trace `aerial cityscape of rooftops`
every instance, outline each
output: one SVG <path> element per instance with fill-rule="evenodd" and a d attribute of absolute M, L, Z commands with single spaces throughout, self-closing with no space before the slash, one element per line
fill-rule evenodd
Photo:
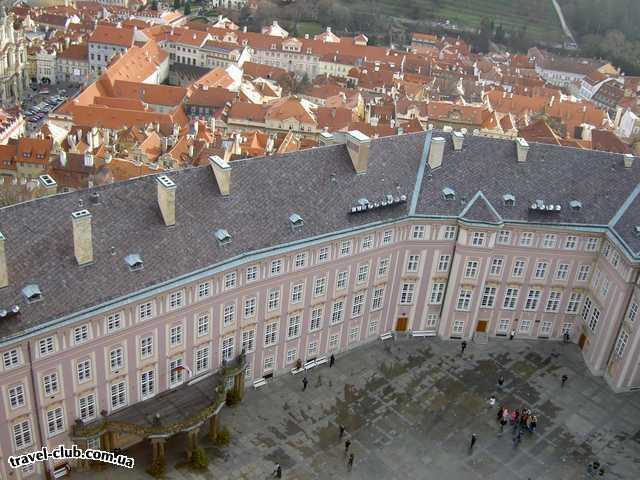
<path fill-rule="evenodd" d="M 27 0 L 1 2 L 0 24 L 0 479 L 234 478 L 427 478 L 429 469 L 442 478 L 498 478 L 529 479 L 636 478 L 640 444 L 640 351 L 640 105 L 640 5 L 636 0 Z M 61 445 L 112 452 L 110 460 L 53 459 L 16 466 L 6 460 Z M 442 439 L 432 434 L 434 413 L 451 423 Z M 428 436 L 415 459 L 406 450 L 423 433 Z M 117 466 L 118 454 L 136 460 L 132 471 Z M 609 422 L 606 428 L 595 410 L 602 404 Z M 441 372 L 425 380 L 429 365 Z"/>

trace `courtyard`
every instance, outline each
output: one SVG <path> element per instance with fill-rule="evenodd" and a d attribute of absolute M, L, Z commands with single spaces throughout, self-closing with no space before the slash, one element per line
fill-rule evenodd
<path fill-rule="evenodd" d="M 491 339 L 489 345 L 470 344 L 462 356 L 459 343 L 432 338 L 403 338 L 384 342 L 376 341 L 337 357 L 334 367 L 323 366 L 309 371 L 307 391 L 302 390 L 303 374 L 278 376 L 259 390 L 248 389 L 242 404 L 221 410 L 221 425 L 231 430 L 231 444 L 220 448 L 203 439 L 201 443 L 209 457 L 208 472 L 194 472 L 184 465 L 184 440 L 177 435 L 167 443 L 167 478 L 178 480 L 269 479 L 277 462 L 282 466 L 284 479 L 459 479 L 560 480 L 585 478 L 587 463 L 597 460 L 605 467 L 604 479 L 636 479 L 640 470 L 640 392 L 614 394 L 601 378 L 593 377 L 584 366 L 578 346 L 559 342 Z M 536 433 L 524 433 L 521 444 L 514 448 L 510 425 L 501 433 L 495 415 L 500 404 L 510 409 L 526 406 L 539 418 Z M 137 460 L 134 471 L 111 467 L 101 471 L 74 474 L 74 478 L 121 480 L 151 479 L 145 472 L 150 460 L 149 446 L 141 444 L 126 451 Z M 348 437 L 355 460 L 351 473 L 347 469 L 343 443 Z M 468 449 L 472 432 L 479 438 L 472 452 Z M 339 423 L 346 427 L 345 439 L 339 440 Z M 487 402 L 492 393 L 498 400 L 492 409 Z M 502 389 L 496 388 L 499 375 L 506 377 Z M 561 387 L 561 376 L 566 374 L 569 380 Z"/>

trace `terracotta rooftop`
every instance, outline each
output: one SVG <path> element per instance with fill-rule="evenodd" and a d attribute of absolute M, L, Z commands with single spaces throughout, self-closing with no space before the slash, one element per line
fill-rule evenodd
<path fill-rule="evenodd" d="M 96 43 L 113 45 L 125 47 L 129 47 L 133 46 L 134 40 L 134 31 L 131 29 L 119 28 L 114 26 L 98 25 L 98 26 L 88 40 L 91 43 Z"/>

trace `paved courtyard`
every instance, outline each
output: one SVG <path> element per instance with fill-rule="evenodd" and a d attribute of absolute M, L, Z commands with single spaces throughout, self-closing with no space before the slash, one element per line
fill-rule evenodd
<path fill-rule="evenodd" d="M 209 472 L 197 473 L 184 466 L 184 440 L 178 437 L 168 443 L 168 479 L 262 479 L 269 478 L 277 461 L 283 466 L 283 479 L 448 479 L 571 480 L 584 478 L 587 463 L 597 459 L 605 466 L 607 479 L 640 479 L 640 392 L 614 395 L 600 378 L 592 377 L 584 365 L 577 346 L 545 341 L 491 340 L 487 346 L 470 343 L 462 358 L 458 343 L 430 338 L 375 342 L 338 358 L 335 367 L 322 366 L 310 372 L 308 389 L 302 392 L 302 375 L 282 375 L 258 390 L 249 389 L 241 405 L 222 410 L 221 423 L 229 428 L 233 437 L 229 446 L 220 449 L 202 440 L 210 459 Z M 533 435 L 526 432 L 520 445 L 514 449 L 510 427 L 500 436 L 494 408 L 490 411 L 488 399 L 493 393 L 506 408 L 530 407 L 539 418 L 538 429 Z M 128 452 L 138 460 L 134 472 L 113 468 L 97 473 L 79 474 L 73 477 L 118 480 L 150 479 L 143 469 L 149 463 L 149 449 L 138 446 Z M 338 440 L 338 424 L 345 424 L 355 461 L 352 472 L 347 472 L 343 441 Z M 478 442 L 470 454 L 469 442 L 472 433 L 478 434 Z M 497 391 L 496 380 L 502 374 L 507 379 L 501 391 Z M 559 384 L 563 373 L 570 377 L 563 389 Z"/>

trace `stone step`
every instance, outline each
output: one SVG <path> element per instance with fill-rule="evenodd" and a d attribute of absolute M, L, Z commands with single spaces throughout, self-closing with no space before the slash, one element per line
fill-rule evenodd
<path fill-rule="evenodd" d="M 488 333 L 486 332 L 474 332 L 473 338 L 473 342 L 477 344 L 488 344 L 489 340 L 488 339 Z"/>

